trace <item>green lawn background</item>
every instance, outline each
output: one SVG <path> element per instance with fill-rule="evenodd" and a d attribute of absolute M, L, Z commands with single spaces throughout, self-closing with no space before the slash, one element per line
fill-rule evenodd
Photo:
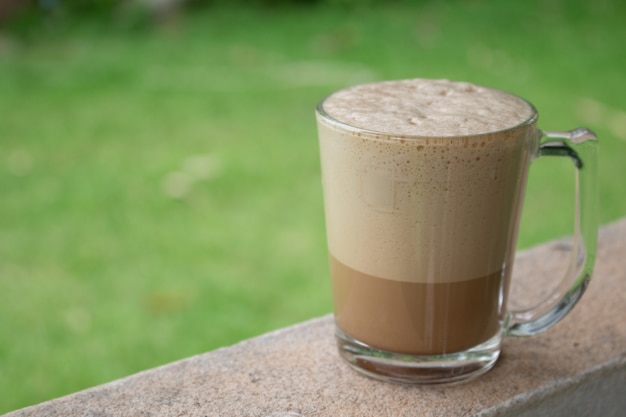
<path fill-rule="evenodd" d="M 540 127 L 558 131 L 586 125 L 601 136 L 600 219 L 605 224 L 626 214 L 625 194 L 626 108 L 624 97 L 626 7 L 622 1 L 530 1 L 522 2 L 473 1 L 425 2 L 412 6 L 393 5 L 354 9 L 311 7 L 262 9 L 242 8 L 213 8 L 185 16 L 176 27 L 144 29 L 67 19 L 44 25 L 28 35 L 2 34 L 0 41 L 0 414 L 224 345 L 331 311 L 314 106 L 326 94 L 351 84 L 386 79 L 422 77 L 464 80 L 507 90 L 530 99 L 540 111 Z M 573 169 L 569 162 L 543 158 L 532 167 L 519 246 L 524 247 L 572 233 Z"/>

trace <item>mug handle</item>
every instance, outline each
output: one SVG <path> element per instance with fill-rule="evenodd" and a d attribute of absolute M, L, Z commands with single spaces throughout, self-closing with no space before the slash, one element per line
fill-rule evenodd
<path fill-rule="evenodd" d="M 574 307 L 585 291 L 590 281 L 596 254 L 598 226 L 596 209 L 597 201 L 596 187 L 597 167 L 598 139 L 590 129 L 579 128 L 574 130 L 563 132 L 542 132 L 537 154 L 537 157 L 550 156 L 569 157 L 576 167 L 575 178 L 575 208 L 573 248 L 568 268 L 556 289 L 552 294 L 535 306 L 527 309 L 509 312 L 505 325 L 505 334 L 513 336 L 529 336 L 544 331 L 559 321 Z"/>

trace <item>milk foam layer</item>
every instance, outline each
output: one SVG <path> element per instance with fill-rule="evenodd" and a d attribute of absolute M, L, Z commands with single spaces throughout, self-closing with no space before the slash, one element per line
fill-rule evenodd
<path fill-rule="evenodd" d="M 475 131 L 461 136 L 446 137 L 439 131 L 432 133 L 433 137 L 407 138 L 401 135 L 386 135 L 344 128 L 318 112 L 318 120 L 329 253 L 347 266 L 372 276 L 400 281 L 428 283 L 457 282 L 485 276 L 501 270 L 508 270 L 516 240 L 518 218 L 526 175 L 536 137 L 534 123 L 525 124 L 502 132 L 477 135 Z M 368 87 L 368 92 L 377 91 L 381 102 L 387 90 L 397 91 L 393 82 Z M 363 129 L 381 131 L 398 131 L 397 126 L 389 127 L 389 118 L 377 124 L 366 124 Z M 350 102 L 343 97 L 341 106 L 349 107 L 358 100 L 358 95 L 352 93 Z M 331 97 L 326 101 L 334 103 L 332 118 L 338 118 L 338 102 Z M 511 127 L 519 124 L 527 115 L 506 124 Z M 373 103 L 377 101 L 372 94 L 366 97 Z M 393 115 L 403 113 L 401 109 L 394 108 Z M 496 130 L 500 129 L 505 122 L 499 121 Z M 436 80 L 430 89 L 441 84 Z"/>
<path fill-rule="evenodd" d="M 352 126 L 392 134 L 424 136 L 452 136 L 477 134 L 497 131 L 513 127 L 529 119 L 534 113 L 534 109 L 526 102 L 518 97 L 496 90 L 478 86 L 468 83 L 439 80 L 411 79 L 410 80 L 392 81 L 359 85 L 336 92 L 325 100 L 323 108 L 332 118 Z"/>

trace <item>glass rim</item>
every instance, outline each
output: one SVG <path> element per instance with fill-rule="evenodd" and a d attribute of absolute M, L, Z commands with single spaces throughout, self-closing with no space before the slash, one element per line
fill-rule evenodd
<path fill-rule="evenodd" d="M 316 112 L 329 124 L 345 131 L 359 133 L 378 138 L 385 137 L 385 140 L 442 140 L 460 138 L 467 139 L 483 137 L 489 135 L 502 134 L 535 124 L 538 119 L 538 111 L 532 103 L 520 96 L 501 90 L 497 90 L 517 98 L 527 104 L 531 110 L 531 114 L 528 118 L 517 124 L 503 129 L 477 133 L 454 135 L 443 135 L 439 136 L 427 135 L 419 135 L 400 133 L 387 132 L 355 126 L 335 118 L 326 112 L 324 108 L 324 104 L 335 92 L 329 94 L 319 101 L 316 107 Z"/>

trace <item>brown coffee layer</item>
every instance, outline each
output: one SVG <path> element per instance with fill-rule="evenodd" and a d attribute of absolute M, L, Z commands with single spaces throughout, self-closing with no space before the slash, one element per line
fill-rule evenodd
<path fill-rule="evenodd" d="M 331 255 L 330 260 L 334 298 L 336 323 L 343 332 L 359 341 L 381 350 L 418 355 L 431 355 L 462 351 L 486 341 L 496 335 L 500 326 L 501 310 L 502 272 L 498 271 L 482 277 L 446 283 L 427 283 L 405 282 L 375 277 L 349 268 Z"/>

